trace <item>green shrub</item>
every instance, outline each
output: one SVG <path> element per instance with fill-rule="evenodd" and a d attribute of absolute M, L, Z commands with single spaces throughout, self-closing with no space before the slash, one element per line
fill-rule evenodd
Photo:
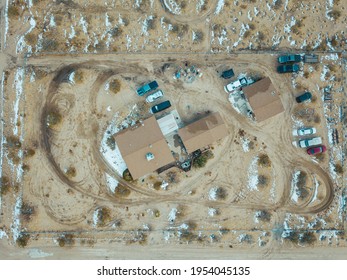
<path fill-rule="evenodd" d="M 196 168 L 200 168 L 204 167 L 209 159 L 213 158 L 213 154 L 210 150 L 202 154 L 193 160 L 193 166 Z"/>
<path fill-rule="evenodd" d="M 28 234 L 21 233 L 17 239 L 16 242 L 17 245 L 22 248 L 26 247 L 30 238 L 30 235 Z"/>
<path fill-rule="evenodd" d="M 131 175 L 129 170 L 127 168 L 123 173 L 123 179 L 129 182 L 133 181 L 133 179 Z"/>

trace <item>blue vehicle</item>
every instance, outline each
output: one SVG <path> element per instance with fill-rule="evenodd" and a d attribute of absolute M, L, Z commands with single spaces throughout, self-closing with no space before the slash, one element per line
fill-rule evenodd
<path fill-rule="evenodd" d="M 155 81 L 153 81 L 149 83 L 142 86 L 137 89 L 137 94 L 140 96 L 142 96 L 148 92 L 149 92 L 156 89 L 157 87 L 158 89 L 158 83 Z"/>
<path fill-rule="evenodd" d="M 279 56 L 278 58 L 278 62 L 282 64 L 282 63 L 299 62 L 300 62 L 302 58 L 301 59 L 301 55 L 282 55 L 284 56 Z"/>
<path fill-rule="evenodd" d="M 307 100 L 311 99 L 312 95 L 310 92 L 305 92 L 305 93 L 297 97 L 296 96 L 296 101 L 299 103 L 303 102 Z"/>
<path fill-rule="evenodd" d="M 280 73 L 284 73 L 297 72 L 301 69 L 300 68 L 298 64 L 286 64 L 282 65 L 279 65 L 277 68 L 277 72 Z"/>

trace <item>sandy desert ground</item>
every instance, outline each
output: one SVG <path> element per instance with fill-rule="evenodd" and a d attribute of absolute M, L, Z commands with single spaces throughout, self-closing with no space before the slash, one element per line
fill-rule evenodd
<path fill-rule="evenodd" d="M 1 2 L 1 134 L 0 259 L 27 259 L 31 258 L 68 259 L 122 258 L 137 259 L 183 258 L 258 259 L 340 259 L 346 258 L 346 174 L 345 170 L 346 140 L 346 12 L 342 1 L 285 1 L 169 0 L 69 1 L 8 1 Z M 228 136 L 211 146 L 213 156 L 203 168 L 193 168 L 187 173 L 175 167 L 159 174 L 153 173 L 130 183 L 123 178 L 124 165 L 117 154 L 117 145 L 109 138 L 114 133 L 150 116 L 148 104 L 134 92 L 139 85 L 153 79 L 157 80 L 184 124 L 208 111 L 219 112 L 227 126 Z M 255 80 L 269 76 L 280 96 L 285 112 L 263 122 L 256 122 L 237 112 L 230 102 L 223 88 L 229 80 L 220 79 L 220 72 L 232 66 L 237 77 L 246 76 Z M 293 129 L 313 125 L 327 147 L 327 153 L 311 157 L 302 149 L 293 146 Z M 319 64 L 300 63 L 300 71 L 295 74 L 277 74 L 277 55 L 289 52 L 319 54 Z M 201 73 L 191 82 L 173 78 L 176 70 L 192 65 Z M 313 98 L 309 103 L 297 104 L 294 97 L 306 90 L 312 92 Z"/>

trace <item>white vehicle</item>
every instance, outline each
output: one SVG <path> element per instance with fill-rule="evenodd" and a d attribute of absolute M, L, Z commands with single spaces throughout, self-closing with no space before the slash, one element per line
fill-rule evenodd
<path fill-rule="evenodd" d="M 316 133 L 316 129 L 313 127 L 310 127 L 306 128 L 302 128 L 294 130 L 293 131 L 293 136 L 304 136 L 311 135 Z"/>
<path fill-rule="evenodd" d="M 322 144 L 322 140 L 321 137 L 317 137 L 313 138 L 303 139 L 298 142 L 298 146 L 302 148 L 305 148 L 313 146 Z"/>
<path fill-rule="evenodd" d="M 160 90 L 157 91 L 147 96 L 146 101 L 147 103 L 151 103 L 155 101 L 163 96 L 163 92 Z"/>
<path fill-rule="evenodd" d="M 235 81 L 228 84 L 224 87 L 224 91 L 225 89 L 226 93 L 230 93 L 236 89 L 237 89 L 243 86 L 243 85 L 247 85 L 247 80 L 246 78 L 242 78 L 240 79 Z"/>

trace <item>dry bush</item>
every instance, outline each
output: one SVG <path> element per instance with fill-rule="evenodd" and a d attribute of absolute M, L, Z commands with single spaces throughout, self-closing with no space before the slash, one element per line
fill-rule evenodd
<path fill-rule="evenodd" d="M 323 40 L 317 48 L 316 46 L 316 50 L 322 51 L 326 51 L 327 49 L 327 44 L 325 40 Z"/>
<path fill-rule="evenodd" d="M 76 168 L 72 166 L 70 166 L 66 171 L 65 173 L 68 178 L 71 178 L 76 177 Z"/>
<path fill-rule="evenodd" d="M 115 150 L 116 146 L 116 143 L 114 137 L 111 135 L 107 138 L 106 142 L 107 146 L 112 150 Z"/>
<path fill-rule="evenodd" d="M 256 213 L 256 217 L 260 220 L 265 222 L 269 222 L 271 219 L 271 213 L 265 210 L 260 210 L 262 211 L 259 211 Z"/>
<path fill-rule="evenodd" d="M 30 237 L 30 235 L 29 234 L 21 233 L 17 239 L 16 242 L 17 246 L 21 247 L 22 248 L 26 247 L 29 241 Z"/>
<path fill-rule="evenodd" d="M 117 196 L 126 197 L 130 195 L 131 191 L 128 187 L 124 186 L 125 185 L 118 184 L 118 185 L 115 190 L 115 195 Z"/>
<path fill-rule="evenodd" d="M 302 244 L 311 244 L 315 242 L 316 241 L 316 237 L 315 237 L 314 233 L 310 232 L 305 232 L 299 235 L 299 242 Z"/>
<path fill-rule="evenodd" d="M 112 28 L 109 32 L 110 33 L 112 37 L 120 37 L 118 36 L 122 35 L 123 31 L 121 28 L 116 26 L 117 27 Z"/>
<path fill-rule="evenodd" d="M 259 31 L 257 37 L 259 38 L 257 39 L 261 41 L 265 39 L 265 34 L 261 31 Z"/>
<path fill-rule="evenodd" d="M 11 187 L 11 183 L 8 177 L 6 176 L 2 176 L 0 179 L 1 191 L 1 195 L 5 195 L 10 191 L 12 186 Z"/>
<path fill-rule="evenodd" d="M 82 69 L 79 69 L 75 71 L 74 80 L 76 84 L 81 84 L 83 82 L 84 78 L 83 71 Z"/>
<path fill-rule="evenodd" d="M 110 80 L 109 87 L 110 91 L 114 93 L 115 94 L 116 94 L 120 91 L 121 87 L 121 84 L 119 80 L 115 79 L 114 78 L 111 82 Z"/>
<path fill-rule="evenodd" d="M 65 234 L 61 236 L 57 239 L 57 240 L 60 247 L 64 247 L 66 245 L 70 246 L 74 245 L 75 241 L 74 236 L 73 234 Z"/>
<path fill-rule="evenodd" d="M 251 30 L 255 30 L 256 26 L 254 25 L 256 24 L 250 23 L 248 25 L 250 29 Z"/>
<path fill-rule="evenodd" d="M 208 151 L 202 154 L 196 158 L 194 159 L 193 163 L 193 167 L 197 168 L 201 168 L 204 167 L 209 159 L 213 158 L 214 155 L 213 155 L 212 151 L 208 150 Z"/>
<path fill-rule="evenodd" d="M 20 15 L 19 10 L 20 9 L 16 6 L 10 5 L 8 8 L 8 16 L 11 18 L 18 17 Z"/>
<path fill-rule="evenodd" d="M 303 75 L 305 77 L 303 78 L 307 78 L 306 79 L 310 77 L 310 72 L 306 71 L 305 71 Z"/>
<path fill-rule="evenodd" d="M 42 43 L 42 50 L 48 52 L 52 52 L 57 51 L 59 46 L 58 45 L 57 41 L 53 39 L 47 38 L 43 38 Z"/>
<path fill-rule="evenodd" d="M 246 9 L 247 7 L 247 5 L 243 4 L 241 4 L 240 7 L 242 9 Z"/>
<path fill-rule="evenodd" d="M 33 214 L 34 216 L 35 212 L 35 208 L 31 205 L 27 203 L 23 203 L 21 207 L 21 215 L 23 219 L 27 222 L 29 222 L 31 219 Z"/>
<path fill-rule="evenodd" d="M 333 18 L 335 21 L 341 16 L 341 12 L 338 10 L 333 10 L 327 13 L 328 16 Z"/>
<path fill-rule="evenodd" d="M 325 153 L 321 153 L 316 155 L 315 154 L 315 158 L 320 162 L 323 162 L 325 159 Z"/>
<path fill-rule="evenodd" d="M 111 220 L 111 210 L 109 208 L 103 207 L 99 209 L 98 208 L 97 221 L 97 226 L 98 226 L 102 227 L 107 225 Z"/>
<path fill-rule="evenodd" d="M 25 35 L 25 41 L 30 45 L 36 45 L 37 41 L 37 37 L 36 35 L 32 33 L 29 33 Z"/>
<path fill-rule="evenodd" d="M 165 180 L 169 183 L 177 183 L 179 182 L 177 174 L 177 172 L 171 171 L 170 171 L 165 175 L 167 176 L 167 180 Z"/>
<path fill-rule="evenodd" d="M 227 192 L 224 188 L 220 187 L 218 187 L 216 191 L 216 196 L 217 200 L 224 200 L 227 196 Z"/>
<path fill-rule="evenodd" d="M 248 38 L 250 36 L 251 32 L 248 30 L 246 31 L 245 31 L 243 36 L 244 38 Z"/>
<path fill-rule="evenodd" d="M 158 181 L 157 181 L 153 184 L 153 188 L 156 190 L 160 190 L 161 188 L 162 182 Z"/>
<path fill-rule="evenodd" d="M 189 25 L 188 24 L 184 24 L 176 23 L 172 25 L 172 29 L 170 31 L 173 33 L 177 34 L 178 37 L 182 37 L 187 33 L 189 29 Z"/>
<path fill-rule="evenodd" d="M 12 148 L 17 149 L 21 148 L 21 143 L 18 137 L 16 136 L 10 135 L 12 136 L 6 137 L 6 147 L 8 148 Z"/>
<path fill-rule="evenodd" d="M 203 31 L 199 30 L 198 30 L 194 32 L 193 43 L 195 44 L 200 43 L 202 42 L 204 38 L 204 34 Z"/>
<path fill-rule="evenodd" d="M 343 172 L 343 168 L 341 164 L 337 163 L 335 164 L 334 165 L 334 171 L 339 174 L 342 174 Z"/>
<path fill-rule="evenodd" d="M 259 175 L 258 176 L 258 185 L 261 187 L 267 186 L 269 182 L 269 178 L 265 175 L 261 175 L 263 174 Z"/>
<path fill-rule="evenodd" d="M 314 123 L 319 124 L 321 121 L 321 119 L 319 115 L 317 114 L 314 115 L 314 121 L 313 119 Z"/>
<path fill-rule="evenodd" d="M 271 167 L 271 161 L 268 155 L 266 154 L 261 154 L 258 159 L 258 165 L 262 167 Z"/>
<path fill-rule="evenodd" d="M 123 179 L 129 182 L 132 182 L 133 180 L 132 175 L 131 175 L 129 170 L 127 168 L 123 173 L 122 175 Z"/>
<path fill-rule="evenodd" d="M 283 5 L 283 1 L 281 0 L 275 0 L 277 1 L 273 4 L 273 8 L 276 10 L 277 10 L 281 9 Z"/>
<path fill-rule="evenodd" d="M 62 119 L 62 117 L 58 110 L 52 110 L 47 114 L 46 121 L 47 127 L 52 128 L 56 126 L 61 123 Z"/>
<path fill-rule="evenodd" d="M 25 158 L 29 158 L 35 155 L 35 150 L 31 148 L 28 148 L 24 150 L 23 153 L 23 154 Z"/>

